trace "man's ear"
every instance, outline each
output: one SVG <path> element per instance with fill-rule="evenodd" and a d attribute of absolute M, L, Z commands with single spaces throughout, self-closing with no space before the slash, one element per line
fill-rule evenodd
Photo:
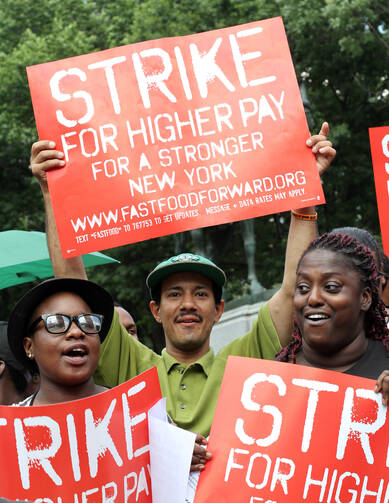
<path fill-rule="evenodd" d="M 150 309 L 151 312 L 157 322 L 161 324 L 162 322 L 160 316 L 160 306 L 156 301 L 152 300 L 149 305 Z"/>
<path fill-rule="evenodd" d="M 216 314 L 215 323 L 217 323 L 222 315 L 224 311 L 224 309 L 225 303 L 223 299 L 222 300 L 221 298 L 220 303 L 216 304 Z"/>
<path fill-rule="evenodd" d="M 365 287 L 362 292 L 361 297 L 361 310 L 365 312 L 366 312 L 370 309 L 372 302 L 372 293 L 370 287 Z"/>
<path fill-rule="evenodd" d="M 6 365 L 4 361 L 2 360 L 0 360 L 0 377 L 2 376 L 5 371 L 6 367 Z"/>

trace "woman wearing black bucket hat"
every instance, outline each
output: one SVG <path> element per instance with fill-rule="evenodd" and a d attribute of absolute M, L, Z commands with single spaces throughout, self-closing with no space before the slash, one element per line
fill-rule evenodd
<path fill-rule="evenodd" d="M 39 368 L 41 382 L 39 391 L 18 405 L 46 405 L 79 399 L 101 393 L 107 389 L 94 383 L 93 374 L 98 363 L 100 344 L 106 336 L 113 317 L 114 307 L 112 298 L 103 288 L 92 282 L 78 279 L 64 278 L 46 280 L 29 291 L 20 299 L 10 315 L 8 326 L 8 337 L 10 348 L 19 362 L 33 370 Z"/>

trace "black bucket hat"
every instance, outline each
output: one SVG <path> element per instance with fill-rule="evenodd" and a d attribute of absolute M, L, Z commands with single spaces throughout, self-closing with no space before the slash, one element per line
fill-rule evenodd
<path fill-rule="evenodd" d="M 25 366 L 31 368 L 32 363 L 25 354 L 23 340 L 27 336 L 31 317 L 34 311 L 41 302 L 52 295 L 59 292 L 71 292 L 76 294 L 86 302 L 94 313 L 103 315 L 104 317 L 102 328 L 99 334 L 101 343 L 103 341 L 109 330 L 112 321 L 114 310 L 114 304 L 111 295 L 102 287 L 88 280 L 69 278 L 54 278 L 45 281 L 28 291 L 17 303 L 10 315 L 8 323 L 8 339 L 9 345 L 16 359 Z"/>

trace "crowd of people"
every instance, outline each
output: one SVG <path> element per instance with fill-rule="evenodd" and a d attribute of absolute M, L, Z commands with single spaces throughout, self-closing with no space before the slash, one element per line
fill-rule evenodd
<path fill-rule="evenodd" d="M 61 254 L 47 182 L 47 171 L 64 167 L 64 156 L 50 140 L 34 143 L 31 153 L 31 169 L 40 184 L 45 204 L 48 245 L 55 277 L 32 288 L 20 299 L 8 318 L 8 338 L 5 334 L 6 325 L 0 326 L 0 397 L 3 404 L 25 406 L 49 405 L 96 395 L 156 366 L 169 417 L 174 424 L 197 434 L 191 469 L 202 471 L 212 455 L 207 449 L 207 441 L 227 360 L 232 355 L 289 362 L 367 377 L 376 380 L 376 393 L 382 393 L 382 402 L 387 405 L 389 400 L 389 311 L 388 262 L 372 235 L 363 229 L 339 228 L 317 238 L 317 214 L 314 207 L 295 209 L 291 213 L 282 285 L 270 300 L 261 305 L 258 316 L 249 332 L 224 346 L 216 356 L 210 346 L 210 337 L 213 326 L 221 318 L 224 308 L 223 291 L 227 276 L 214 262 L 202 256 L 185 252 L 162 261 L 151 271 L 146 280 L 150 295 L 150 311 L 156 322 L 163 326 L 166 348 L 158 355 L 137 339 L 135 322 L 129 312 L 113 301 L 107 289 L 88 280 L 80 257 L 64 260 Z M 324 173 L 335 157 L 335 151 L 328 139 L 329 127 L 324 122 L 320 131 L 306 141 L 314 153 L 320 176 Z"/>

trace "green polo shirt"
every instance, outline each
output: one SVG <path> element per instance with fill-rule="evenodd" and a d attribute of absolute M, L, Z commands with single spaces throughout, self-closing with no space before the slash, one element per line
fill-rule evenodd
<path fill-rule="evenodd" d="M 271 319 L 268 303 L 261 305 L 258 315 L 250 331 L 244 336 L 236 339 L 221 349 L 215 357 L 212 349 L 197 361 L 189 365 L 180 363 L 167 353 L 165 348 L 160 356 L 130 336 L 120 324 L 116 311 L 108 334 L 101 346 L 99 363 L 95 375 L 95 382 L 109 387 L 113 387 L 155 366 L 158 372 L 162 394 L 167 400 L 167 412 L 176 424 L 185 429 L 208 436 L 211 426 L 227 359 L 229 355 L 269 359 L 273 359 L 281 347 L 276 330 Z"/>

